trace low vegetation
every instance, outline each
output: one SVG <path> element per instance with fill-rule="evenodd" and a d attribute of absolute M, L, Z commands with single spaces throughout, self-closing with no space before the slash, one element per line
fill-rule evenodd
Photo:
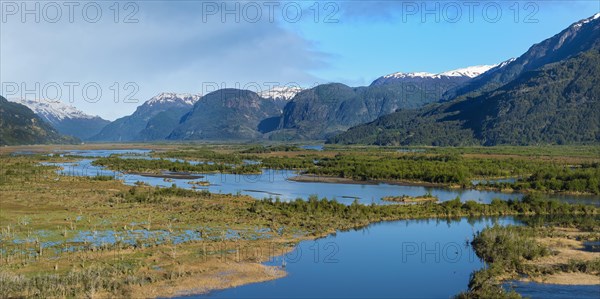
<path fill-rule="evenodd" d="M 573 259 L 568 255 L 555 250 L 539 241 L 543 239 L 557 240 L 553 243 L 562 244 L 574 239 L 581 241 L 587 239 L 598 240 L 600 236 L 600 218 L 596 216 L 592 217 L 577 217 L 570 215 L 561 215 L 559 222 L 553 217 L 535 217 L 528 220 L 529 226 L 494 226 L 477 233 L 472 241 L 472 245 L 477 255 L 488 264 L 485 268 L 472 273 L 468 291 L 458 295 L 457 298 L 521 298 L 515 291 L 506 291 L 501 285 L 504 280 L 517 279 L 524 277 L 533 278 L 547 277 L 559 273 L 579 273 L 592 276 L 594 281 L 600 280 L 600 257 L 589 254 L 592 258 L 585 260 Z M 559 228 L 564 227 L 574 228 L 576 233 L 566 235 Z M 578 250 L 577 256 L 583 256 L 583 252 Z M 545 262 L 544 258 L 553 256 Z"/>
<path fill-rule="evenodd" d="M 460 198 L 442 203 L 427 202 L 417 205 L 364 205 L 357 202 L 347 205 L 315 195 L 306 200 L 283 201 L 276 199 L 256 200 L 247 196 L 220 194 L 171 187 L 160 188 L 139 184 L 127 186 L 109 176 L 87 177 L 71 177 L 56 174 L 57 168 L 38 163 L 71 161 L 72 157 L 32 155 L 28 156 L 0 155 L 0 190 L 2 194 L 0 214 L 0 297 L 146 297 L 169 296 L 201 285 L 205 287 L 200 292 L 281 277 L 282 271 L 260 264 L 273 256 L 284 253 L 300 241 L 324 236 L 339 230 L 357 228 L 381 221 L 422 218 L 455 219 L 462 217 L 501 216 L 527 216 L 532 227 L 548 224 L 550 218 L 552 226 L 571 226 L 591 230 L 597 229 L 600 209 L 594 206 L 576 205 L 544 200 L 532 193 L 519 200 L 493 200 L 489 205 L 472 201 L 462 202 Z M 115 156 L 96 160 L 100 165 L 139 172 L 154 172 L 164 170 L 183 172 L 210 171 L 210 167 L 232 167 L 223 171 L 234 171 L 243 166 L 256 169 L 263 166 L 243 163 L 250 156 L 263 163 L 295 164 L 305 169 L 335 167 L 355 159 L 357 167 L 364 167 L 364 173 L 384 165 L 386 158 L 394 157 L 404 165 L 423 164 L 425 168 L 442 173 L 451 165 L 466 164 L 465 169 L 489 167 L 491 173 L 512 167 L 523 166 L 534 171 L 539 160 L 530 163 L 521 159 L 482 162 L 454 153 L 434 154 L 417 153 L 405 159 L 403 154 L 376 151 L 362 157 L 357 153 L 345 152 L 339 154 L 297 151 L 261 153 L 241 154 L 239 148 L 183 150 L 153 153 L 168 159 L 173 152 L 180 159 L 200 160 L 212 157 L 221 162 L 193 165 L 188 162 L 167 160 L 126 159 Z M 498 275 L 505 273 L 509 264 L 513 272 L 536 270 L 520 259 L 543 257 L 548 252 L 527 242 L 534 232 L 516 229 L 511 233 L 493 232 L 478 238 L 480 256 L 493 259 L 497 253 L 487 250 L 491 241 L 500 238 L 502 244 L 528 243 L 527 250 L 510 253 L 502 263 L 488 262 L 491 266 L 481 274 L 475 274 L 469 294 L 476 294 L 478 289 L 495 292 Z M 569 269 L 596 269 L 587 260 L 557 266 L 554 271 Z M 213 279 L 223 273 L 232 273 L 228 283 Z M 240 163 L 228 165 L 226 153 L 233 153 L 229 158 Z M 594 169 L 594 164 L 580 169 Z"/>
<path fill-rule="evenodd" d="M 146 173 L 144 172 L 156 173 L 164 170 L 172 172 L 181 172 L 204 173 L 215 172 L 244 174 L 260 172 L 260 165 L 246 164 L 234 165 L 222 163 L 203 163 L 193 164 L 187 161 L 172 160 L 166 159 L 127 159 L 116 156 L 99 158 L 92 162 L 92 165 L 103 166 L 116 171 Z"/>

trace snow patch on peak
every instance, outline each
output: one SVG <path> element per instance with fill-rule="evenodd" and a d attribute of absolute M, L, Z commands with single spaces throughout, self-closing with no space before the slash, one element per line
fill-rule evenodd
<path fill-rule="evenodd" d="M 433 77 L 436 75 L 435 74 L 424 72 L 416 72 L 408 73 L 396 72 L 398 73 L 388 74 L 390 75 L 385 75 L 384 78 L 400 78 L 398 79 L 405 78 L 426 78 Z"/>
<path fill-rule="evenodd" d="M 515 61 L 517 59 L 515 58 L 511 58 L 503 62 L 498 65 L 497 64 L 497 68 L 501 68 Z"/>
<path fill-rule="evenodd" d="M 8 100 L 10 101 L 21 104 L 26 106 L 39 116 L 52 123 L 64 120 L 65 119 L 92 119 L 97 117 L 85 113 L 73 106 L 65 104 L 60 101 L 43 100 L 43 99 L 34 100 L 18 98 L 13 98 Z"/>
<path fill-rule="evenodd" d="M 262 91 L 258 93 L 260 97 L 267 99 L 278 100 L 288 101 L 292 99 L 296 94 L 303 90 L 301 87 L 295 86 L 278 86 L 268 90 Z"/>
<path fill-rule="evenodd" d="M 436 74 L 424 72 L 420 72 L 404 73 L 400 72 L 386 75 L 382 78 L 396 78 L 400 79 L 407 78 L 426 78 L 439 79 L 443 77 L 466 77 L 473 78 L 478 76 L 492 68 L 498 66 L 497 64 L 495 65 L 481 65 L 458 69 L 444 72 Z"/>
<path fill-rule="evenodd" d="M 584 24 L 586 24 L 592 21 L 600 18 L 600 13 L 596 13 L 596 14 L 589 18 L 582 20 L 578 22 L 573 25 L 575 28 L 579 28 L 580 27 Z"/>
<path fill-rule="evenodd" d="M 468 77 L 472 78 L 476 77 L 497 66 L 497 64 L 495 65 L 481 65 L 468 67 L 445 72 L 439 74 L 437 74 L 442 76 L 457 77 Z"/>
<path fill-rule="evenodd" d="M 201 98 L 200 94 L 179 93 L 167 92 L 163 92 L 153 97 L 144 103 L 149 105 L 167 103 L 172 103 L 176 102 L 192 106 Z"/>

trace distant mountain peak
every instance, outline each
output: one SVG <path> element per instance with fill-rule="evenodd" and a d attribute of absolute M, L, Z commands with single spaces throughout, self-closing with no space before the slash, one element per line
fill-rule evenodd
<path fill-rule="evenodd" d="M 600 18 L 600 13 L 596 13 L 596 14 L 589 18 L 585 19 L 582 20 L 574 24 L 573 27 L 581 27 L 583 25 L 588 23 L 592 21 Z"/>
<path fill-rule="evenodd" d="M 197 94 L 182 93 L 166 92 L 162 92 L 145 102 L 145 104 L 152 105 L 156 104 L 171 103 L 176 102 L 191 106 L 195 104 L 201 97 L 201 95 Z"/>
<path fill-rule="evenodd" d="M 60 135 L 51 125 L 44 121 L 29 108 L 19 102 L 10 101 L 0 95 L 0 145 L 40 144 L 59 143 L 74 143 L 80 141 L 75 138 L 67 136 Z"/>
<path fill-rule="evenodd" d="M 484 145 L 510 144 L 515 145 L 570 144 L 600 143 L 600 83 L 600 13 L 574 23 L 555 35 L 531 46 L 527 51 L 517 58 L 509 59 L 496 67 L 446 92 L 441 102 L 415 110 L 403 109 L 350 129 L 346 132 L 331 138 L 330 142 L 353 144 L 454 146 L 479 144 Z"/>
<path fill-rule="evenodd" d="M 382 77 L 384 78 L 395 78 L 399 79 L 408 78 L 426 78 L 439 79 L 443 77 L 467 77 L 472 78 L 476 77 L 492 68 L 499 66 L 496 64 L 494 65 L 482 65 L 474 66 L 453 70 L 440 73 L 436 74 L 425 72 L 416 72 L 406 73 L 400 72 L 389 74 Z"/>
<path fill-rule="evenodd" d="M 15 98 L 9 101 L 24 105 L 35 113 L 39 118 L 48 123 L 61 134 L 73 136 L 84 140 L 99 132 L 105 126 L 110 122 L 97 116 L 89 115 L 79 110 L 75 107 L 58 101 L 42 100 L 32 100 Z"/>
<path fill-rule="evenodd" d="M 493 90 L 513 80 L 525 72 L 536 70 L 543 66 L 569 58 L 592 49 L 600 49 L 600 39 L 598 38 L 600 30 L 600 12 L 588 18 L 577 21 L 558 33 L 538 43 L 532 45 L 527 51 L 517 58 L 506 61 L 502 63 L 497 67 L 461 85 L 448 91 L 444 96 L 444 100 L 449 100 L 470 94 L 475 95 Z"/>
<path fill-rule="evenodd" d="M 413 72 L 409 73 L 397 72 L 398 73 L 394 73 L 383 76 L 385 78 L 429 78 L 434 76 L 436 75 L 432 73 L 422 72 Z"/>
<path fill-rule="evenodd" d="M 472 78 L 476 77 L 497 66 L 499 65 L 497 64 L 493 64 L 495 65 L 481 65 L 458 69 L 445 72 L 439 74 L 437 74 L 441 76 L 458 77 L 467 77 Z"/>
<path fill-rule="evenodd" d="M 26 106 L 35 113 L 51 123 L 68 119 L 92 119 L 98 117 L 87 114 L 73 106 L 65 104 L 60 101 L 53 101 L 41 99 L 34 100 L 17 98 L 11 98 L 9 101 L 15 102 Z"/>
<path fill-rule="evenodd" d="M 295 86 L 278 86 L 268 90 L 262 91 L 257 94 L 263 98 L 270 99 L 274 100 L 287 101 L 291 100 L 294 96 L 302 90 L 302 88 Z"/>
<path fill-rule="evenodd" d="M 511 58 L 497 65 L 498 68 L 501 68 L 515 61 L 517 59 L 513 57 L 514 58 Z"/>
<path fill-rule="evenodd" d="M 413 72 L 409 73 L 399 72 L 386 75 L 378 78 L 372 82 L 372 86 L 376 85 L 401 84 L 407 83 L 408 84 L 415 84 L 443 83 L 460 84 L 466 82 L 488 71 L 489 70 L 498 66 L 498 64 L 493 65 L 480 65 L 457 69 L 435 74 L 426 72 Z"/>

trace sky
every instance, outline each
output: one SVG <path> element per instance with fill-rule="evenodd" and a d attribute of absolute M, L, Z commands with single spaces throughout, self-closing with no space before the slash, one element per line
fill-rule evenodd
<path fill-rule="evenodd" d="M 172 1 L 118 2 L 110 1 L 80 2 L 4 1 L 0 3 L 0 94 L 9 97 L 57 99 L 77 107 L 87 113 L 112 120 L 132 113 L 136 107 L 153 96 L 162 92 L 205 94 L 217 88 L 229 87 L 262 90 L 274 85 L 310 87 L 329 82 L 339 82 L 352 86 L 368 85 L 379 76 L 396 72 L 440 72 L 475 65 L 496 64 L 522 54 L 532 45 L 552 36 L 577 21 L 591 16 L 600 11 L 600 0 L 572 1 L 319 1 Z"/>

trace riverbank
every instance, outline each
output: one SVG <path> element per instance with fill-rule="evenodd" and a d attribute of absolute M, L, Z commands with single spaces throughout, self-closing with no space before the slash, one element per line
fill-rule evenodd
<path fill-rule="evenodd" d="M 168 179 L 198 179 L 206 177 L 204 175 L 188 173 L 180 172 L 164 173 L 160 173 L 138 172 L 125 172 L 125 174 L 129 174 L 138 175 L 145 177 L 165 178 Z"/>
<path fill-rule="evenodd" d="M 595 263 L 600 264 L 600 253 L 585 250 L 584 240 L 597 237 L 594 232 L 588 232 L 573 228 L 553 228 L 553 235 L 536 237 L 535 240 L 550 251 L 550 255 L 530 261 L 526 261 L 525 264 L 531 266 L 539 268 L 558 269 L 556 273 L 548 273 L 534 274 L 522 279 L 524 281 L 532 281 L 540 283 L 544 283 L 566 285 L 600 285 L 600 269 L 593 269 L 588 273 L 577 272 L 576 270 L 569 269 L 568 265 L 574 263 Z M 568 271 L 560 271 L 563 269 Z"/>
<path fill-rule="evenodd" d="M 448 184 L 443 184 L 423 182 L 412 181 L 390 180 L 356 180 L 349 178 L 345 178 L 330 176 L 322 176 L 307 174 L 302 174 L 292 177 L 288 178 L 288 180 L 298 182 L 303 182 L 312 183 L 316 182 L 323 183 L 349 184 L 364 185 L 377 185 L 382 183 L 392 185 L 412 186 L 433 187 L 452 187 Z"/>
<path fill-rule="evenodd" d="M 477 185 L 473 185 L 467 186 L 458 184 L 440 183 L 434 183 L 419 181 L 395 180 L 357 180 L 350 178 L 344 178 L 340 177 L 306 174 L 302 174 L 288 178 L 289 181 L 309 183 L 322 183 L 343 184 L 366 185 L 374 185 L 383 184 L 403 186 L 409 186 L 432 187 L 454 189 L 493 191 L 509 194 L 518 193 L 533 193 L 540 192 L 539 190 L 529 189 L 516 190 L 508 187 L 497 187 Z M 559 192 L 550 190 L 549 192 L 541 192 L 545 194 L 562 195 L 587 196 L 598 195 L 590 192 L 562 191 Z"/>
<path fill-rule="evenodd" d="M 587 251 L 583 241 L 591 240 L 596 242 L 599 240 L 600 228 L 597 217 L 587 218 L 559 216 L 561 217 L 548 217 L 532 221 L 528 226 L 488 227 L 477 234 L 471 243 L 477 255 L 487 263 L 486 267 L 474 273 L 470 280 L 469 291 L 461 294 L 459 298 L 487 297 L 506 298 L 513 298 L 515 294 L 506 292 L 501 286 L 504 282 L 517 280 L 562 285 L 600 285 L 600 257 L 597 252 Z"/>
<path fill-rule="evenodd" d="M 158 280 L 157 282 L 141 286 L 132 286 L 131 293 L 134 297 L 149 298 L 155 298 L 176 297 L 202 294 L 249 284 L 269 281 L 285 277 L 288 273 L 280 266 L 269 266 L 262 264 L 272 259 L 290 252 L 295 247 L 283 244 L 292 241 L 284 239 L 266 241 L 252 244 L 238 244 L 234 246 L 222 244 L 186 244 L 181 246 L 181 252 L 171 258 L 177 258 L 176 275 L 172 279 Z M 233 248 L 231 253 L 220 253 L 213 257 L 193 258 L 195 252 L 205 252 L 207 247 Z M 297 240 L 287 244 L 296 244 Z"/>
<path fill-rule="evenodd" d="M 418 203 L 433 202 L 437 202 L 439 198 L 430 195 L 426 195 L 413 197 L 405 195 L 401 196 L 387 196 L 382 198 L 382 200 L 387 201 L 393 202 L 410 203 Z"/>

